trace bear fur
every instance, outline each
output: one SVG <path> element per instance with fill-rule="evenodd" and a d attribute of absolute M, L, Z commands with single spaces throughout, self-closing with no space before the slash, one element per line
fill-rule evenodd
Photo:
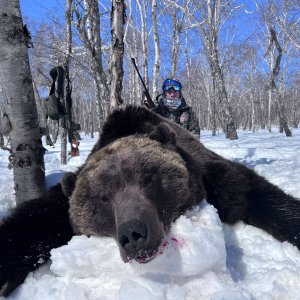
<path fill-rule="evenodd" d="M 66 173 L 59 184 L 50 189 L 45 198 L 27 201 L 13 210 L 11 214 L 2 221 L 0 228 L 0 295 L 6 296 L 25 280 L 27 274 L 49 259 L 51 249 L 66 244 L 74 234 L 109 236 L 115 239 L 119 247 L 121 257 L 125 262 L 134 259 L 141 263 L 145 263 L 154 258 L 172 222 L 186 211 L 204 199 L 217 208 L 221 220 L 226 223 L 233 224 L 240 220 L 267 231 L 280 241 L 288 241 L 300 248 L 300 202 L 243 165 L 227 160 L 207 149 L 194 137 L 188 131 L 150 111 L 140 107 L 128 107 L 110 115 L 103 127 L 101 137 L 94 147 L 85 164 L 74 173 Z"/>

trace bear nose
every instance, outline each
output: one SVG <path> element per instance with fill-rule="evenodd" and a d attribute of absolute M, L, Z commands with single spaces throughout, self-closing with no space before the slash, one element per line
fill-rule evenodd
<path fill-rule="evenodd" d="M 120 245 L 126 252 L 127 258 L 131 259 L 135 258 L 138 254 L 144 250 L 146 245 L 147 237 L 148 232 L 146 224 L 136 219 L 132 219 L 121 224 L 118 229 L 118 241 Z"/>

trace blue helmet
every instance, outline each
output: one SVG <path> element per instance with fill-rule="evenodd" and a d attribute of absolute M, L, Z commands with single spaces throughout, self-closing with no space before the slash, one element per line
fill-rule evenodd
<path fill-rule="evenodd" d="M 167 79 L 166 79 L 163 84 L 162 89 L 164 92 L 170 90 L 170 89 L 174 89 L 176 91 L 181 91 L 182 86 L 180 82 L 173 79 L 169 79 L 171 78 Z"/>

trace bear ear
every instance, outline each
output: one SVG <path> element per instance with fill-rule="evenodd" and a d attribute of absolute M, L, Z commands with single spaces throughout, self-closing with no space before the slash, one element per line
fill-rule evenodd
<path fill-rule="evenodd" d="M 165 123 L 161 123 L 157 126 L 156 126 L 154 130 L 149 134 L 149 138 L 157 141 L 161 143 L 162 144 L 170 144 L 175 145 L 176 143 L 176 135 L 175 133 L 169 125 Z"/>
<path fill-rule="evenodd" d="M 62 190 L 65 196 L 70 197 L 72 194 L 75 188 L 75 185 L 77 177 L 76 174 L 75 174 L 71 172 L 67 172 L 62 176 L 61 181 Z"/>

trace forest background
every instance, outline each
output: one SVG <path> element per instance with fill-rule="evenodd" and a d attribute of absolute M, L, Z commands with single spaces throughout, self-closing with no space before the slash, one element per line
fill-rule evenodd
<path fill-rule="evenodd" d="M 271 131 L 271 125 L 280 125 L 280 115 L 283 114 L 290 128 L 297 127 L 300 120 L 300 60 L 300 0 L 237 1 L 209 0 L 204 1 L 188 0 L 173 1 L 127 0 L 126 5 L 126 17 L 124 21 L 124 73 L 122 95 L 125 104 L 142 105 L 143 88 L 130 59 L 135 57 L 141 73 L 153 99 L 161 92 L 161 84 L 165 78 L 174 77 L 182 81 L 184 98 L 196 111 L 202 129 L 212 130 L 213 133 L 222 128 L 221 116 L 224 109 L 224 100 L 217 91 L 216 86 L 223 84 L 236 128 L 255 131 L 260 128 L 267 128 Z M 110 82 L 109 68 L 111 53 L 111 1 L 98 1 L 98 12 L 89 0 L 71 1 L 72 45 L 70 68 L 74 119 L 81 124 L 81 129 L 87 133 L 101 130 Z M 36 100 L 41 128 L 47 123 L 43 98 L 48 95 L 51 85 L 50 68 L 63 64 L 67 49 L 67 36 L 65 14 L 66 1 L 56 0 L 49 1 L 20 0 L 23 20 L 30 32 L 34 47 L 29 50 Z M 280 66 L 274 78 L 274 69 L 278 56 L 278 49 L 269 29 L 274 30 L 282 51 Z M 218 69 L 214 68 L 214 59 L 217 59 L 222 82 L 215 80 Z M 55 131 L 56 121 L 50 121 L 50 131 Z M 274 79 L 277 90 L 272 89 L 270 78 Z M 0 111 L 5 110 L 0 100 Z"/>
<path fill-rule="evenodd" d="M 143 105 L 143 89 L 131 62 L 132 56 L 136 61 L 153 98 L 160 92 L 163 79 L 174 76 L 184 84 L 183 92 L 187 101 L 196 111 L 202 129 L 209 129 L 214 135 L 220 128 L 225 132 L 232 125 L 232 134 L 236 128 L 255 131 L 262 127 L 270 130 L 274 124 L 288 135 L 288 129 L 299 125 L 300 114 L 299 91 L 300 7 L 299 0 L 276 1 L 240 0 L 235 1 L 215 0 L 172 0 L 156 1 L 128 0 L 124 11 L 127 16 L 121 15 L 121 26 L 111 26 L 111 8 L 124 3 L 123 0 L 104 1 L 88 0 L 20 0 L 24 22 L 16 12 L 19 0 L 0 0 L 0 111 L 3 118 L 1 127 L 9 132 L 10 146 L 4 138 L 2 149 L 9 150 L 9 154 L 1 150 L 3 174 L 0 178 L 4 192 L 0 205 L 13 204 L 11 172 L 6 169 L 6 158 L 14 172 L 14 189 L 17 204 L 28 199 L 42 197 L 46 190 L 44 174 L 45 168 L 43 157 L 45 150 L 40 140 L 40 128 L 48 128 L 54 136 L 61 125 L 61 163 L 66 164 L 67 129 L 72 129 L 73 119 L 65 126 L 65 116 L 59 122 L 46 119 L 45 102 L 52 83 L 49 71 L 55 66 L 66 66 L 71 79 L 73 112 L 71 114 L 84 132 L 93 135 L 94 131 L 101 131 L 102 122 L 112 106 L 112 92 L 122 93 L 117 106 L 128 104 Z M 270 258 L 270 249 L 274 250 L 274 246 L 257 235 L 249 241 L 249 231 L 246 226 L 245 244 L 236 242 L 236 237 L 245 234 L 230 234 L 229 241 L 230 248 L 228 260 L 234 272 L 228 283 L 232 287 L 232 279 L 242 276 L 241 291 L 250 286 L 260 293 L 263 284 L 263 292 L 281 299 L 288 294 L 297 295 L 298 279 L 296 250 L 287 245 L 279 243 L 270 263 L 265 264 L 261 258 Z M 258 164 L 256 171 L 263 175 L 264 164 L 276 178 L 283 163 L 286 169 L 284 178 L 273 182 L 281 186 L 299 187 L 290 178 L 295 178 L 299 157 L 292 145 L 299 141 L 298 130 L 293 130 L 294 137 L 281 145 L 276 144 L 276 134 L 272 134 L 269 144 L 262 146 L 267 139 L 263 135 L 258 152 L 255 146 L 240 147 L 244 133 L 240 133 L 239 144 L 229 144 L 221 138 L 218 148 L 230 154 L 228 158 L 244 163 L 251 168 Z M 58 161 L 58 142 L 51 154 L 47 153 L 47 184 L 60 172 L 60 168 L 67 170 L 65 166 L 55 164 L 55 170 L 48 164 Z M 113 29 L 124 29 L 124 59 L 113 59 L 115 43 Z M 112 62 L 119 63 L 119 75 L 124 72 L 122 79 L 123 88 L 113 86 Z M 245 276 L 245 269 L 240 250 L 249 244 L 250 276 Z M 256 241 L 266 244 L 266 250 L 253 264 L 253 250 L 263 248 Z M 24 289 L 41 299 L 45 292 L 42 280 L 41 293 L 24 285 Z M 202 132 L 201 140 L 215 143 L 215 138 L 207 139 L 207 132 Z M 280 257 L 276 262 L 280 269 L 279 276 L 274 267 L 274 257 Z M 247 132 L 247 141 L 258 138 L 255 134 Z M 78 295 L 78 288 L 71 285 L 70 293 Z M 29 50 L 32 80 L 27 61 L 28 46 Z M 263 264 L 270 270 L 267 274 L 261 270 Z M 84 155 L 84 140 L 79 148 Z M 47 273 L 45 285 L 49 287 L 49 277 Z M 57 262 L 62 265 L 66 261 L 61 259 Z M 239 152 L 246 154 L 239 159 Z M 224 273 L 220 276 L 224 285 Z M 290 284 L 282 283 L 282 277 Z M 35 102 L 38 109 L 38 118 L 35 108 Z M 288 157 L 291 152 L 296 158 Z M 123 46 L 119 44 L 122 56 Z M 83 250 L 86 255 L 86 241 Z M 74 270 L 74 256 L 71 262 Z M 228 258 L 223 255 L 224 262 Z M 265 280 L 261 280 L 262 273 Z M 234 139 L 234 135 L 228 137 Z"/>

